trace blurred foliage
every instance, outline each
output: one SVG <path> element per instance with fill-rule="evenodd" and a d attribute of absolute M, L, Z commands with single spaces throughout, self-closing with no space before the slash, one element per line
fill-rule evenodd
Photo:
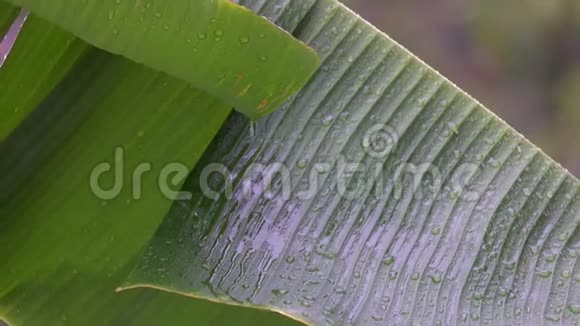
<path fill-rule="evenodd" d="M 519 1 L 485 0 L 348 0 L 346 4 L 397 40 L 497 113 L 576 175 L 580 177 L 580 0 L 523 0 Z"/>

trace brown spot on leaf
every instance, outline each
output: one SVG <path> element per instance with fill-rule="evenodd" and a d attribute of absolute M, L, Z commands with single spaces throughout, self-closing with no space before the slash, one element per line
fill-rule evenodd
<path fill-rule="evenodd" d="M 267 106 L 269 103 L 269 101 L 265 99 L 263 100 L 262 100 L 258 107 L 258 110 L 261 111 L 266 111 L 268 109 Z"/>

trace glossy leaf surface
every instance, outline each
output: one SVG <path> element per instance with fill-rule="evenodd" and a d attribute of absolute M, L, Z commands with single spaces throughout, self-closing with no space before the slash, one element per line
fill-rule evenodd
<path fill-rule="evenodd" d="M 184 187 L 193 194 L 192 200 L 176 202 L 124 287 L 152 287 L 233 304 L 240 304 L 274 310 L 312 324 L 398 325 L 407 324 L 528 324 L 548 322 L 578 323 L 580 316 L 580 268 L 577 261 L 580 251 L 580 198 L 578 181 L 481 105 L 391 40 L 334 0 L 321 0 L 307 13 L 296 35 L 317 50 L 324 62 L 319 72 L 289 105 L 258 124 L 257 136 L 251 137 L 247 123 L 235 117 L 230 120 L 200 162 Z M 301 1 L 273 1 L 292 7 Z"/>

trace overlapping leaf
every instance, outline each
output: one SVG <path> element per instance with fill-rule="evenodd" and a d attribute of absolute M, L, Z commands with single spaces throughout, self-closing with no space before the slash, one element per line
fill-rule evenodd
<path fill-rule="evenodd" d="M 247 9 L 227 0 L 208 0 L 202 1 L 180 0 L 169 1 L 131 0 L 92 0 L 88 1 L 68 0 L 9 0 L 14 4 L 22 6 L 70 31 L 89 43 L 113 53 L 119 54 L 186 81 L 255 119 L 273 111 L 291 95 L 298 91 L 318 67 L 319 60 L 315 52 L 283 30 Z"/>

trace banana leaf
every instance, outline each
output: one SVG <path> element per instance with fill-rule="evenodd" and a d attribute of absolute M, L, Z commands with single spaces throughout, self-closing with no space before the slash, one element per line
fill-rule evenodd
<path fill-rule="evenodd" d="M 153 288 L 209 300 L 279 312 L 305 323 L 319 325 L 405 325 L 506 324 L 579 323 L 580 313 L 580 268 L 577 262 L 580 251 L 580 198 L 578 180 L 477 102 L 418 59 L 335 0 L 319 0 L 300 24 L 296 35 L 319 52 L 323 66 L 301 93 L 281 110 L 258 124 L 258 137 L 248 137 L 248 126 L 240 118 L 232 117 L 204 155 L 184 187 L 192 199 L 177 200 L 122 289 Z"/>
<path fill-rule="evenodd" d="M 8 0 L 17 5 L 22 6 L 55 23 L 92 44 L 113 53 L 120 54 L 181 79 L 236 108 L 254 120 L 276 109 L 286 98 L 299 90 L 318 67 L 318 58 L 315 52 L 272 23 L 249 10 L 228 0 L 215 0 L 195 1 L 185 0 L 163 1 L 139 1 L 101 0 L 84 1 L 72 0 Z"/>

